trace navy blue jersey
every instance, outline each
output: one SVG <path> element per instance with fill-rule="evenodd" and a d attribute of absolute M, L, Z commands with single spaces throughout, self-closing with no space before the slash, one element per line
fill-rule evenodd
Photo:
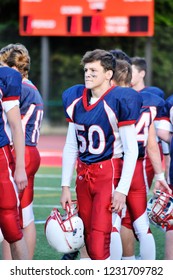
<path fill-rule="evenodd" d="M 8 67 L 2 67 L 1 65 L 0 70 L 0 88 L 2 92 L 3 96 L 2 101 L 19 99 L 19 97 L 21 93 L 21 85 L 22 77 L 20 73 L 12 68 Z"/>
<path fill-rule="evenodd" d="M 146 86 L 145 88 L 140 91 L 140 92 L 145 91 L 147 91 L 160 97 L 164 99 L 165 98 L 165 94 L 163 90 L 157 87 L 153 86 Z"/>
<path fill-rule="evenodd" d="M 22 120 L 22 124 L 25 136 L 25 145 L 30 146 L 36 146 L 38 142 L 40 131 L 41 124 L 43 117 L 43 101 L 41 96 L 38 90 L 33 84 L 32 82 L 26 79 L 25 78 L 22 82 L 22 91 L 20 101 L 20 111 Z"/>
<path fill-rule="evenodd" d="M 142 95 L 143 102 L 143 106 L 155 107 L 156 109 L 156 114 L 153 119 L 154 120 L 159 120 L 163 118 L 163 109 L 166 104 L 165 100 L 162 98 L 160 96 L 151 94 L 151 92 L 147 90 L 140 91 L 141 97 Z"/>
<path fill-rule="evenodd" d="M 170 147 L 170 165 L 169 170 L 170 184 L 173 185 L 173 138 L 171 138 Z"/>
<path fill-rule="evenodd" d="M 2 147 L 10 143 L 11 139 L 11 135 L 8 134 L 7 121 L 6 114 L 5 116 L 4 111 L 2 107 L 2 102 L 7 101 L 15 101 L 19 100 L 21 92 L 21 86 L 22 78 L 21 74 L 17 71 L 9 67 L 0 67 L 0 116 L 0 147 Z"/>
<path fill-rule="evenodd" d="M 97 102 L 91 105 L 89 103 L 91 95 L 91 92 L 82 85 L 76 85 L 66 90 L 63 94 L 63 103 L 67 120 L 73 122 L 75 126 L 79 151 L 79 158 L 84 162 L 88 164 L 97 162 L 109 159 L 123 152 L 122 144 L 119 133 L 119 127 L 132 124 L 135 124 L 139 116 L 141 105 L 142 107 L 142 98 L 136 91 L 130 88 L 113 87 L 103 94 Z"/>
<path fill-rule="evenodd" d="M 165 114 L 165 118 L 167 117 L 168 119 L 171 123 L 173 126 L 173 95 L 169 96 L 166 100 L 165 111 L 164 110 Z M 173 139 L 172 137 L 170 144 L 170 167 L 169 172 L 170 182 L 172 186 L 173 184 Z"/>
<path fill-rule="evenodd" d="M 149 128 L 151 124 L 154 120 L 161 120 L 162 118 L 162 111 L 165 104 L 165 100 L 160 97 L 156 95 L 154 95 L 147 91 L 142 90 L 141 92 L 140 90 L 140 94 L 142 97 L 143 101 L 143 105 L 140 111 L 140 116 L 136 123 L 137 135 L 138 144 L 139 150 L 139 157 L 144 157 L 146 152 L 146 144 L 147 146 Z"/>
<path fill-rule="evenodd" d="M 170 96 L 166 99 L 166 101 L 164 110 L 165 116 L 166 117 L 167 117 L 173 126 L 173 95 L 172 95 Z"/>

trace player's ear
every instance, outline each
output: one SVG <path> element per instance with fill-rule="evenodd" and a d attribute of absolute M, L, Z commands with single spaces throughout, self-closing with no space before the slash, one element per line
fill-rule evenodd
<path fill-rule="evenodd" d="M 113 76 L 113 74 L 114 74 L 112 70 L 107 70 L 106 72 L 106 76 L 108 80 L 111 80 Z"/>
<path fill-rule="evenodd" d="M 146 75 L 146 71 L 142 70 L 141 72 L 140 70 L 140 74 L 142 77 L 144 79 Z"/>

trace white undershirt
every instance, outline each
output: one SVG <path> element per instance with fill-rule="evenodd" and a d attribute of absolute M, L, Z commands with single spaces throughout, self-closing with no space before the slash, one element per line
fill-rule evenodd
<path fill-rule="evenodd" d="M 97 102 L 99 98 L 95 97 L 91 97 L 90 99 L 90 103 L 89 101 L 90 105 L 92 105 Z"/>
<path fill-rule="evenodd" d="M 76 135 L 74 124 L 75 123 L 69 123 L 66 139 L 65 145 L 63 150 L 62 163 L 62 178 L 61 185 L 64 186 L 70 186 L 74 170 L 76 162 L 78 155 L 78 149 Z"/>
<path fill-rule="evenodd" d="M 11 101 L 3 101 L 2 104 L 3 108 L 6 113 L 14 107 L 17 106 L 19 106 L 19 100 L 13 100 Z"/>
<path fill-rule="evenodd" d="M 124 154 L 123 166 L 120 180 L 118 186 L 115 191 L 117 191 L 126 195 L 127 195 L 130 187 L 136 164 L 136 161 L 138 157 L 138 147 L 136 133 L 136 129 L 134 124 L 126 126 L 123 126 L 119 128 L 120 137 L 122 141 L 123 148 Z"/>

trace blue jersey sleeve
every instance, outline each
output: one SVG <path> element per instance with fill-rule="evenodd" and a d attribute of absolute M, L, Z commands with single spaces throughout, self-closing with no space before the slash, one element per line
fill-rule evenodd
<path fill-rule="evenodd" d="M 165 103 L 164 99 L 161 99 L 159 103 L 158 102 L 157 111 L 156 119 L 158 120 L 163 118 L 164 112 Z"/>
<path fill-rule="evenodd" d="M 144 88 L 151 93 L 156 95 L 162 98 L 163 100 L 165 98 L 165 94 L 163 90 L 157 87 L 153 86 L 147 86 L 149 87 Z"/>
<path fill-rule="evenodd" d="M 43 118 L 43 114 L 44 106 L 42 98 L 40 93 L 36 87 L 35 87 L 31 81 L 25 79 L 22 83 L 22 91 L 20 101 L 20 111 L 22 119 L 22 122 L 25 133 L 25 144 L 29 146 L 36 146 L 38 142 L 40 134 L 40 130 Z"/>
<path fill-rule="evenodd" d="M 119 126 L 121 126 L 136 123 L 136 121 L 138 118 L 140 114 L 140 110 L 143 103 L 142 98 L 139 93 L 131 88 L 120 88 L 121 92 L 121 94 L 119 100 L 119 104 L 120 108 L 119 109 L 120 113 L 119 116 Z"/>
<path fill-rule="evenodd" d="M 153 118 L 156 120 L 162 119 L 163 117 L 163 109 L 165 105 L 165 100 L 158 95 L 152 94 L 152 93 L 149 89 L 148 91 L 149 86 L 148 88 L 144 88 L 146 89 L 140 92 L 141 96 L 142 94 L 143 102 L 143 106 L 150 107 L 155 107 L 156 109 L 156 116 Z"/>
<path fill-rule="evenodd" d="M 3 101 L 10 100 L 15 100 L 20 98 L 21 92 L 21 88 L 22 78 L 21 74 L 17 71 L 9 67 L 0 67 L 0 87 L 3 93 Z"/>
<path fill-rule="evenodd" d="M 67 112 L 68 107 L 79 98 L 82 96 L 83 92 L 83 91 L 85 87 L 84 85 L 76 85 L 74 86 L 73 86 L 64 91 L 62 95 L 62 99 L 63 105 L 65 116 L 67 120 L 67 121 L 71 121 L 71 117 Z"/>

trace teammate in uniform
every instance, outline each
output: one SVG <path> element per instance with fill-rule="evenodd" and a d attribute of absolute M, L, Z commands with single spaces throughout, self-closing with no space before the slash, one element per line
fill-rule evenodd
<path fill-rule="evenodd" d="M 151 160 L 151 156 L 153 156 L 155 151 L 155 155 L 159 156 L 158 155 L 155 150 L 158 145 L 155 140 L 156 136 L 155 129 L 155 123 L 161 119 L 161 112 L 164 105 L 164 100 L 160 96 L 161 90 L 158 89 L 159 94 L 156 94 L 157 88 L 155 87 L 145 87 L 144 79 L 146 72 L 146 61 L 142 58 L 136 57 L 131 59 L 132 63 L 132 79 L 131 83 L 134 89 L 138 91 L 142 97 L 144 105 L 141 111 L 141 116 L 136 125 L 138 137 L 139 151 L 139 158 L 141 161 L 141 165 L 143 165 L 144 176 L 141 175 L 142 173 L 138 172 L 143 178 L 142 182 L 136 174 L 136 179 L 138 179 L 135 184 L 133 179 L 132 185 L 140 187 L 138 182 L 141 182 L 141 192 L 146 193 L 146 198 L 142 194 L 143 200 L 143 204 L 139 202 L 141 209 L 139 208 L 142 214 L 145 206 L 145 215 L 146 213 L 146 202 L 148 189 L 151 185 L 154 177 L 154 173 L 158 173 L 157 169 L 153 168 L 153 163 L 158 161 L 156 160 Z M 130 217 L 127 210 L 125 218 L 123 218 L 122 223 L 121 235 L 123 244 L 123 259 L 135 259 L 134 252 L 134 238 L 133 229 L 135 225 L 141 221 L 136 217 L 143 216 L 137 210 L 135 214 L 136 218 L 135 217 L 136 223 L 133 216 L 133 227 L 131 221 L 132 217 Z M 143 242 L 144 246 L 140 245 L 141 258 L 144 259 L 154 258 L 155 250 L 153 245 L 149 251 L 145 245 L 146 240 L 144 238 Z M 154 178 L 162 179 L 166 183 L 164 180 L 164 175 L 160 166 L 160 175 Z M 130 196 L 130 194 L 128 198 L 133 206 L 135 196 Z M 148 232 L 147 238 L 150 238 Z M 146 155 L 150 153 L 149 157 Z M 145 185 L 147 189 L 145 191 Z M 158 163 L 161 161 L 159 159 Z"/>
<path fill-rule="evenodd" d="M 43 115 L 43 101 L 41 96 L 38 90 L 32 82 L 28 79 L 28 75 L 30 68 L 30 57 L 28 51 L 23 44 L 10 44 L 0 50 L 0 60 L 7 65 L 14 68 L 20 72 L 22 76 L 22 89 L 20 99 L 20 110 L 22 122 L 22 125 L 25 137 L 25 166 L 28 180 L 28 184 L 24 191 L 19 194 L 20 204 L 19 211 L 20 209 L 20 223 L 23 230 L 24 236 L 27 243 L 29 254 L 29 259 L 33 258 L 36 241 L 36 231 L 34 221 L 33 205 L 34 187 L 34 178 L 37 171 L 40 165 L 40 156 L 39 152 L 37 148 L 37 144 L 39 139 L 40 131 Z M 10 259 L 11 257 L 10 251 L 8 250 L 9 246 L 5 240 L 3 243 L 3 259 Z M 13 154 L 15 157 L 15 151 L 13 148 Z"/>
<path fill-rule="evenodd" d="M 0 129 L 0 170 L 1 168 L 0 177 L 0 228 L 5 239 L 9 242 L 11 251 L 12 259 L 17 260 L 23 260 L 28 259 L 28 253 L 27 248 L 20 225 L 19 218 L 18 207 L 19 203 L 18 198 L 18 193 L 22 192 L 27 185 L 27 178 L 25 170 L 24 153 L 24 137 L 21 123 L 19 105 L 19 101 L 21 90 L 21 84 L 22 78 L 20 73 L 13 69 L 1 66 L 0 69 Z M 10 141 L 11 137 L 12 135 L 14 147 L 16 151 L 16 161 L 15 163 L 11 152 Z M 9 125 L 7 127 L 7 121 Z"/>
<path fill-rule="evenodd" d="M 170 166 L 169 171 L 170 187 L 172 190 L 172 194 L 173 192 L 173 140 L 172 136 L 173 130 L 173 113 L 172 115 L 173 109 L 173 94 L 166 99 L 166 103 L 164 113 L 163 115 L 164 119 L 159 123 L 158 128 L 158 132 L 157 132 L 159 137 L 168 143 L 169 143 L 170 147 Z M 166 227 L 165 244 L 165 259 L 168 260 L 173 260 L 173 224 L 172 226 Z"/>
<path fill-rule="evenodd" d="M 113 225 L 120 220 L 119 216 L 121 211 L 124 207 L 134 170 L 138 153 L 136 137 L 135 123 L 139 115 L 140 108 L 142 104 L 142 100 L 139 94 L 131 88 L 122 88 L 111 86 L 111 81 L 115 68 L 116 61 L 111 53 L 103 50 L 96 49 L 96 50 L 86 52 L 82 59 L 81 63 L 84 67 L 84 73 L 85 85 L 76 85 L 66 90 L 63 94 L 63 102 L 67 121 L 69 121 L 69 125 L 66 142 L 63 152 L 62 171 L 62 188 L 61 203 L 64 210 L 66 202 L 71 203 L 70 184 L 76 160 L 78 158 L 77 167 L 76 191 L 79 208 L 79 216 L 83 219 L 85 230 L 85 242 L 88 253 L 91 259 L 101 260 L 110 258 L 110 238 Z M 121 160 L 124 152 L 124 161 Z"/>
<path fill-rule="evenodd" d="M 160 151 L 157 143 L 156 138 L 155 130 L 153 121 L 155 118 L 157 112 L 157 119 L 161 115 L 161 111 L 164 104 L 164 100 L 156 95 L 153 99 L 153 94 L 144 91 L 141 95 L 143 99 L 143 105 L 140 111 L 141 111 L 140 116 L 136 124 L 138 145 L 139 147 L 139 154 L 132 182 L 127 198 L 127 202 L 128 216 L 125 216 L 122 221 L 122 224 L 127 227 L 133 228 L 140 243 L 140 251 L 142 259 L 155 259 L 155 244 L 154 239 L 149 229 L 149 222 L 146 211 L 147 205 L 147 195 L 144 177 L 144 168 L 143 164 L 145 161 L 146 150 L 148 150 L 149 156 L 155 171 L 156 175 L 157 183 L 154 189 L 165 189 L 170 191 L 167 184 L 162 175 L 162 165 L 160 155 Z M 132 72 L 131 65 L 127 61 L 123 60 L 117 60 L 117 64 L 115 73 L 113 79 L 117 85 L 126 86 L 130 86 L 132 76 Z M 126 250 L 123 242 L 123 251 Z"/>
<path fill-rule="evenodd" d="M 164 91 L 159 88 L 154 86 L 145 86 L 145 78 L 147 70 L 147 66 L 146 61 L 144 58 L 138 57 L 133 57 L 132 59 L 131 57 L 132 65 L 132 77 L 131 86 L 136 90 L 141 93 L 144 91 L 146 92 L 147 91 L 155 95 L 160 96 L 163 100 L 165 96 Z M 169 168 L 169 146 L 163 141 L 162 141 L 158 138 L 159 145 L 161 154 L 162 162 L 164 159 L 167 168 L 165 169 L 165 173 L 168 180 L 168 176 L 167 176 Z M 154 171 L 150 161 L 148 157 L 146 157 L 146 185 L 148 189 L 151 187 L 154 175 Z M 156 129 L 159 123 L 159 121 L 157 117 L 154 121 L 154 122 L 155 127 Z"/>

